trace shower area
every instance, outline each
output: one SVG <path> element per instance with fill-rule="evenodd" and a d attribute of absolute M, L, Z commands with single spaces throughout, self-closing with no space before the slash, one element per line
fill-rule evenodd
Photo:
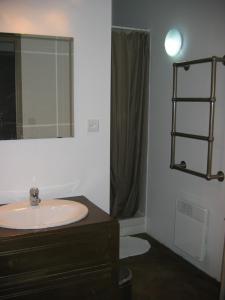
<path fill-rule="evenodd" d="M 131 28 L 112 27 L 112 34 L 111 101 L 111 155 L 110 184 L 110 212 L 113 217 L 117 217 L 120 221 L 121 235 L 134 234 L 145 231 L 146 208 L 147 174 L 148 130 L 149 87 L 150 35 L 149 31 Z"/>

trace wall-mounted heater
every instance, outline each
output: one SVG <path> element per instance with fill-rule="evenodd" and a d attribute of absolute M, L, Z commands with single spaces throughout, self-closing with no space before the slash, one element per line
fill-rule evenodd
<path fill-rule="evenodd" d="M 207 226 L 208 220 L 208 210 L 204 208 L 198 206 L 184 199 L 178 199 L 176 203 L 176 215 L 175 224 L 174 241 L 174 245 L 182 251 L 198 261 L 203 261 L 205 257 L 206 251 Z"/>
<path fill-rule="evenodd" d="M 202 59 L 177 63 L 173 63 L 173 87 L 172 110 L 172 120 L 171 143 L 171 155 L 170 168 L 174 169 L 207 179 L 208 180 L 216 179 L 220 181 L 224 181 L 224 174 L 221 170 L 215 175 L 212 174 L 212 163 L 213 147 L 214 137 L 213 133 L 214 125 L 215 105 L 216 97 L 216 71 L 218 62 L 225 64 L 225 56 L 222 58 L 213 56 L 213 57 Z M 191 65 L 198 64 L 202 63 L 211 63 L 211 89 L 209 98 L 182 98 L 177 96 L 177 86 L 178 68 L 184 68 L 187 72 Z M 208 102 L 210 106 L 209 121 L 209 129 L 208 136 L 204 136 L 186 133 L 178 132 L 176 130 L 176 118 L 177 104 L 178 102 L 182 103 L 183 102 L 198 102 L 203 103 Z M 205 141 L 208 143 L 207 166 L 206 174 L 201 173 L 187 168 L 185 161 L 183 161 L 179 164 L 175 164 L 175 153 L 176 137 L 180 137 L 193 139 Z"/>

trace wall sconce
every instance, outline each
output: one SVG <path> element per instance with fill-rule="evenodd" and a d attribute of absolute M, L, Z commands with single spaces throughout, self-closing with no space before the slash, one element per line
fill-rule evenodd
<path fill-rule="evenodd" d="M 182 46 L 183 39 L 181 33 L 176 29 L 173 29 L 169 30 L 166 36 L 164 45 L 165 47 L 166 53 L 170 56 L 176 56 L 179 52 L 181 50 Z"/>

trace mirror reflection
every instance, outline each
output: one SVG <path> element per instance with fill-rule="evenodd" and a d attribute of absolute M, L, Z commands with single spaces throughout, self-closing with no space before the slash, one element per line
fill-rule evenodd
<path fill-rule="evenodd" d="M 74 129 L 73 122 L 73 38 L 68 38 L 15 34 L 0 33 L 0 140 L 40 138 L 72 137 Z"/>

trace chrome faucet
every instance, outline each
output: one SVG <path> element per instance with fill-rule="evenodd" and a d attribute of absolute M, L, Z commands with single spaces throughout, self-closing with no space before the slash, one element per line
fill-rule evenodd
<path fill-rule="evenodd" d="M 32 187 L 30 190 L 30 202 L 31 206 L 38 206 L 41 201 L 41 199 L 39 197 L 39 189 L 36 187 Z"/>

